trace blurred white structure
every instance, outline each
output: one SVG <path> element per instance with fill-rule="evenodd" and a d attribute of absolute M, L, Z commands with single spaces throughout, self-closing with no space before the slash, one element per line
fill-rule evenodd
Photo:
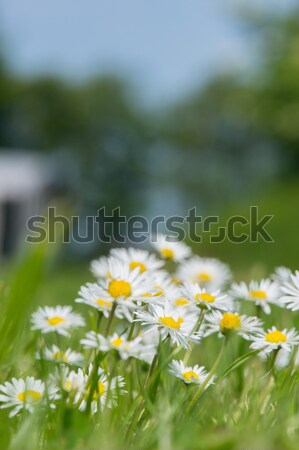
<path fill-rule="evenodd" d="M 0 257 L 11 255 L 24 238 L 26 230 L 26 224 L 29 217 L 40 212 L 42 208 L 46 205 L 48 188 L 51 180 L 51 171 L 49 167 L 49 162 L 46 158 L 36 154 L 23 151 L 16 151 L 7 149 L 1 149 L 0 154 Z"/>

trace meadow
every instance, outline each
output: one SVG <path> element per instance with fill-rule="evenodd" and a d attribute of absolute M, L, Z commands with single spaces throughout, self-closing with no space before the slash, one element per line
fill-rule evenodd
<path fill-rule="evenodd" d="M 290 295 L 282 289 L 294 284 L 295 276 L 286 271 L 269 274 L 266 284 L 250 285 L 250 277 L 245 278 L 246 284 L 240 283 L 245 270 L 238 274 L 236 284 L 228 266 L 214 259 L 198 258 L 183 243 L 170 249 L 160 246 L 151 252 L 122 250 L 96 260 L 90 268 L 88 263 L 62 265 L 46 245 L 30 248 L 2 275 L 1 300 L 2 305 L 0 354 L 1 370 L 1 420 L 0 447 L 12 449 L 123 449 L 296 449 L 298 439 L 298 360 L 296 356 L 299 341 L 297 330 L 299 325 L 296 310 L 299 293 Z M 70 305 L 73 313 L 56 309 L 57 305 Z M 202 275 L 195 281 L 199 269 Z M 9 401 L 2 396 L 10 395 Z"/>

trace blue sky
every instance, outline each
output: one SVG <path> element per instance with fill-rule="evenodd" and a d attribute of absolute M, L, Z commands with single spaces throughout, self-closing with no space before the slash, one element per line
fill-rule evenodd
<path fill-rule="evenodd" d="M 88 77 L 95 73 L 115 72 L 123 74 L 136 82 L 145 99 L 153 102 L 174 99 L 197 84 L 203 82 L 211 73 L 235 66 L 243 68 L 250 64 L 255 43 L 244 34 L 233 14 L 239 1 L 219 0 L 54 0 L 47 2 L 40 0 L 2 0 L 0 8 L 0 20 L 5 49 L 12 67 L 17 71 L 26 75 L 46 73 L 55 73 L 76 79 Z M 277 0 L 264 0 L 263 6 L 282 4 Z M 283 0 L 283 5 L 286 7 L 295 0 Z"/>

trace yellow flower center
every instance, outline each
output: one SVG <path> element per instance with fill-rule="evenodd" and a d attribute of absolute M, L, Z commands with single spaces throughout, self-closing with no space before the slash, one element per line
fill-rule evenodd
<path fill-rule="evenodd" d="M 172 278 L 173 283 L 178 285 L 181 284 L 181 281 L 178 277 L 174 276 Z"/>
<path fill-rule="evenodd" d="M 31 390 L 25 390 L 25 391 L 18 394 L 17 396 L 19 400 L 25 403 L 26 402 L 34 402 L 38 401 L 41 397 L 41 393 L 37 391 Z"/>
<path fill-rule="evenodd" d="M 164 294 L 164 290 L 158 285 L 154 288 L 158 290 L 152 293 L 146 293 L 142 294 L 142 297 L 155 297 L 160 296 Z"/>
<path fill-rule="evenodd" d="M 111 282 L 110 280 L 108 291 L 113 298 L 124 297 L 129 297 L 131 294 L 131 284 L 128 282 L 121 280 L 112 280 Z"/>
<path fill-rule="evenodd" d="M 161 255 L 165 258 L 171 260 L 174 258 L 174 253 L 172 249 L 168 248 L 164 248 L 160 250 Z"/>
<path fill-rule="evenodd" d="M 154 287 L 158 290 L 152 295 L 156 296 L 160 296 L 164 294 L 164 290 L 160 287 L 162 286 L 157 285 L 157 286 Z"/>
<path fill-rule="evenodd" d="M 188 304 L 189 302 L 186 298 L 182 297 L 179 298 L 175 300 L 175 305 L 178 306 L 184 306 Z"/>
<path fill-rule="evenodd" d="M 175 329 L 180 329 L 181 324 L 184 322 L 184 319 L 180 317 L 176 320 L 174 318 L 170 317 L 160 317 L 160 323 L 168 327 Z"/>
<path fill-rule="evenodd" d="M 202 294 L 197 294 L 195 297 L 196 301 L 201 301 L 199 300 L 209 303 L 213 303 L 215 301 L 216 297 L 208 293 L 200 293 Z"/>
<path fill-rule="evenodd" d="M 105 389 L 105 384 L 101 381 L 99 381 L 98 384 L 98 390 L 93 392 L 93 400 L 97 400 L 98 396 L 100 396 L 100 397 L 105 393 L 106 387 Z M 90 391 L 90 389 L 87 390 Z"/>
<path fill-rule="evenodd" d="M 111 308 L 110 307 L 112 306 L 112 302 L 101 299 L 98 299 L 97 302 L 97 304 L 104 308 L 105 307 Z"/>
<path fill-rule="evenodd" d="M 228 329 L 226 330 L 236 329 L 240 328 L 241 324 L 241 322 L 239 314 L 235 313 L 223 313 L 222 319 L 220 321 L 220 325 L 222 329 Z"/>
<path fill-rule="evenodd" d="M 183 377 L 189 382 L 191 382 L 195 380 L 199 380 L 199 378 L 197 374 L 194 371 L 190 370 L 192 371 L 187 371 L 182 373 Z"/>
<path fill-rule="evenodd" d="M 104 394 L 106 389 L 104 383 L 101 381 L 98 382 L 98 387 L 99 395 L 102 396 Z"/>
<path fill-rule="evenodd" d="M 59 351 L 57 352 L 52 354 L 52 357 L 58 360 L 62 360 L 66 362 L 68 361 L 68 357 L 63 352 Z"/>
<path fill-rule="evenodd" d="M 55 317 L 48 318 L 48 321 L 49 325 L 53 326 L 58 325 L 64 322 L 65 320 L 64 318 L 57 316 L 53 316 Z"/>
<path fill-rule="evenodd" d="M 139 268 L 140 273 L 146 272 L 147 268 L 143 263 L 135 261 L 132 261 L 130 264 L 130 269 L 133 270 L 136 268 Z"/>
<path fill-rule="evenodd" d="M 110 341 L 111 345 L 113 345 L 115 347 L 120 347 L 124 341 L 122 338 L 118 337 L 119 338 L 116 338 Z"/>
<path fill-rule="evenodd" d="M 251 298 L 262 300 L 268 299 L 267 298 L 267 296 L 265 291 L 261 290 L 251 290 L 250 293 Z"/>
<path fill-rule="evenodd" d="M 70 391 L 71 387 L 71 381 L 69 380 L 67 380 L 65 384 L 65 389 L 66 391 Z"/>
<path fill-rule="evenodd" d="M 95 400 L 96 400 L 104 394 L 106 390 L 105 383 L 104 385 L 103 381 L 99 381 L 97 390 L 94 391 L 92 395 L 92 399 Z M 88 387 L 87 390 L 87 391 L 89 395 L 90 389 L 90 387 Z M 88 398 L 88 394 L 86 397 L 87 398 Z"/>
<path fill-rule="evenodd" d="M 211 281 L 211 277 L 210 274 L 209 274 L 205 272 L 200 272 L 197 277 L 198 277 L 198 280 L 204 282 L 209 282 Z"/>
<path fill-rule="evenodd" d="M 265 338 L 266 341 L 270 343 L 281 343 L 286 342 L 287 338 L 287 337 L 285 334 L 278 330 L 277 330 L 270 332 L 266 333 Z"/>

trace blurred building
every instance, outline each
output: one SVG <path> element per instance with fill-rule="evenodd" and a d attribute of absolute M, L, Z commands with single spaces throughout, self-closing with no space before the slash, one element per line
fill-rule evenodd
<path fill-rule="evenodd" d="M 24 238 L 26 230 L 26 224 L 29 217 L 38 213 L 46 206 L 52 177 L 50 165 L 47 158 L 30 152 L 1 149 L 0 154 L 0 256 L 9 256 L 17 249 L 22 242 Z"/>

